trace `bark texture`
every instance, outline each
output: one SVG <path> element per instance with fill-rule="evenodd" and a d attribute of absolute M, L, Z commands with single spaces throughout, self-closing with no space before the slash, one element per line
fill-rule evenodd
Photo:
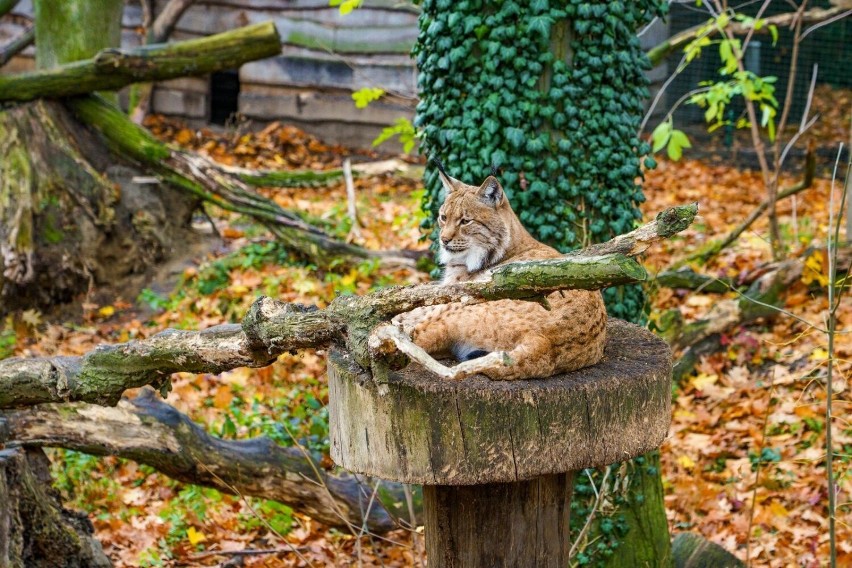
<path fill-rule="evenodd" d="M 568 566 L 570 505 L 573 483 L 573 473 L 546 476 L 523 482 L 454 487 L 450 486 L 424 486 L 424 508 L 426 512 L 426 548 L 430 567 L 446 568 L 451 567 L 480 568 L 507 567 L 563 568 Z"/>
<path fill-rule="evenodd" d="M 52 488 L 48 459 L 40 449 L 8 449 L 0 449 L 0 568 L 105 568 L 113 565 L 105 555 L 99 542 L 92 537 L 93 527 L 85 514 L 73 512 L 62 508 L 58 495 Z"/>
<path fill-rule="evenodd" d="M 121 281 L 131 276 L 144 274 L 148 267 L 170 255 L 175 244 L 194 240 L 188 228 L 192 211 L 198 202 L 197 198 L 170 191 L 161 185 L 138 183 L 135 179 L 144 172 L 131 163 L 114 158 L 90 131 L 80 127 L 59 103 L 41 101 L 17 106 L 0 112 L 0 313 L 12 310 L 54 305 L 67 302 L 93 284 L 107 284 Z"/>
<path fill-rule="evenodd" d="M 265 437 L 242 440 L 223 440 L 210 435 L 179 411 L 157 398 L 153 390 L 147 389 L 134 399 L 124 399 L 115 409 L 81 403 L 61 405 L 41 405 L 33 408 L 4 412 L 0 418 L 7 441 L 11 440 L 13 445 L 60 447 L 98 455 L 114 455 L 148 465 L 178 481 L 212 487 L 227 493 L 258 497 L 283 503 L 330 526 L 346 529 L 353 526 L 359 529 L 364 523 L 372 532 L 383 533 L 396 528 L 396 524 L 378 499 L 371 502 L 372 488 L 350 474 L 333 475 L 324 471 L 302 449 L 282 447 Z M 386 486 L 385 491 L 397 490 L 401 497 L 401 488 Z"/>

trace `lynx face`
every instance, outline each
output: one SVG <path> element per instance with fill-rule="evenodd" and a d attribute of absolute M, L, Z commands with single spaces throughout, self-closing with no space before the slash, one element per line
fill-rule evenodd
<path fill-rule="evenodd" d="M 495 177 L 489 176 L 480 187 L 468 185 L 441 173 L 441 179 L 447 193 L 446 198 L 439 211 L 440 243 L 440 262 L 445 265 L 464 265 L 470 273 L 498 264 L 504 257 L 512 237 L 511 227 L 514 216 L 499 182 Z"/>

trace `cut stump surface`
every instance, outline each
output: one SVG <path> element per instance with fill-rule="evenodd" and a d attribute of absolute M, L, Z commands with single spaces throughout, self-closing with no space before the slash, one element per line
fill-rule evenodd
<path fill-rule="evenodd" d="M 344 352 L 333 348 L 328 357 L 331 454 L 336 463 L 351 471 L 400 482 L 452 486 L 515 482 L 623 461 L 659 447 L 670 425 L 671 373 L 671 352 L 666 344 L 646 329 L 612 318 L 608 323 L 608 339 L 603 360 L 595 366 L 541 380 L 498 382 L 479 376 L 457 381 L 441 380 L 414 363 L 379 385 Z"/>

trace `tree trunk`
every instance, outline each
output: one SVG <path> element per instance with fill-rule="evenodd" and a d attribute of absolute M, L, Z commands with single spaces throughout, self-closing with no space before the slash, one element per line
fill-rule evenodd
<path fill-rule="evenodd" d="M 134 179 L 145 172 L 127 161 L 113 157 L 98 138 L 78 124 L 59 103 L 37 102 L 8 108 L 0 113 L 0 292 L 0 312 L 35 307 L 45 307 L 68 301 L 94 284 L 115 284 L 131 275 L 142 275 L 148 267 L 170 255 L 176 243 L 183 245 L 194 239 L 188 229 L 190 216 L 199 199 L 174 192 L 155 184 L 140 184 Z M 116 46 L 120 39 L 122 0 L 73 0 L 61 2 L 35 1 L 35 15 L 38 65 L 43 69 L 83 59 L 105 48 Z"/>
<path fill-rule="evenodd" d="M 176 244 L 195 239 L 188 229 L 190 216 L 198 201 L 156 184 L 139 184 L 133 179 L 144 172 L 129 163 L 116 160 L 90 132 L 80 127 L 59 103 L 37 102 L 14 107 L 0 114 L 0 209 L 0 312 L 53 305 L 69 301 L 94 283 L 101 285 L 120 282 L 129 276 L 144 273 L 148 267 L 168 256 Z"/>
<path fill-rule="evenodd" d="M 0 568 L 93 568 L 108 567 L 112 565 L 105 555 L 99 542 L 92 537 L 93 528 L 85 514 L 73 512 L 62 508 L 56 491 L 52 489 L 48 458 L 41 449 L 0 449 L 0 531 Z"/>

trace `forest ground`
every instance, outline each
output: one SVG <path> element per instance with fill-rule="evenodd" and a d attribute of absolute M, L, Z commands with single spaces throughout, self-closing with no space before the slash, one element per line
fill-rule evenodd
<path fill-rule="evenodd" d="M 825 458 L 825 382 L 828 352 L 825 333 L 827 258 L 815 248 L 826 243 L 830 181 L 824 175 L 797 197 L 794 221 L 791 199 L 779 205 L 782 227 L 790 255 L 805 255 L 808 269 L 786 293 L 785 315 L 738 329 L 725 337 L 725 351 L 701 359 L 694 373 L 673 387 L 673 423 L 661 452 L 667 511 L 672 532 L 696 531 L 756 566 L 821 566 L 826 562 L 828 533 Z M 314 566 L 420 566 L 424 561 L 422 534 L 400 530 L 380 538 L 335 531 L 274 502 L 225 495 L 213 490 L 179 483 L 131 461 L 55 450 L 50 451 L 56 483 L 70 506 L 88 511 L 107 552 L 118 566 L 222 565 L 233 551 L 271 549 L 279 552 L 238 556 L 245 566 L 304 566 L 285 540 Z M 258 294 L 323 307 L 339 293 L 361 293 L 392 284 L 426 281 L 426 274 L 407 270 L 385 270 L 369 262 L 347 270 L 321 272 L 283 252 L 262 228 L 237 215 L 209 210 L 217 231 L 206 254 L 184 259 L 176 273 L 136 293 L 97 289 L 81 301 L 81 311 L 66 321 L 31 310 L 0 321 L 0 357 L 85 353 L 99 344 L 148 337 L 168 327 L 198 329 L 240 319 Z M 265 433 L 283 445 L 302 444 L 329 468 L 324 353 L 311 350 L 284 356 L 265 369 L 240 369 L 217 376 L 179 374 L 167 401 L 219 436 L 236 439 Z M 645 176 L 643 213 L 648 219 L 667 206 L 698 201 L 702 209 L 698 221 L 681 235 L 649 251 L 643 262 L 653 274 L 737 225 L 764 198 L 758 174 L 707 161 L 685 159 L 676 163 L 664 160 Z M 154 116 L 147 124 L 159 137 L 204 153 L 224 163 L 249 167 L 325 168 L 340 165 L 348 150 L 327 145 L 291 127 L 274 124 L 260 131 L 194 131 Z M 417 180 L 387 174 L 356 179 L 362 244 L 371 248 L 422 248 L 419 205 L 422 193 Z M 852 370 L 852 333 L 837 334 L 834 415 L 835 471 L 837 480 L 839 565 L 852 565 L 852 395 L 848 384 Z M 342 238 L 350 233 L 343 182 L 326 187 L 267 190 L 265 194 Z M 699 270 L 709 274 L 739 278 L 770 260 L 765 221 L 760 221 L 734 245 Z M 699 318 L 722 298 L 735 298 L 737 293 L 715 294 L 648 287 L 650 318 L 677 307 L 688 321 Z M 843 300 L 837 329 L 852 330 L 852 300 Z M 209 230 L 210 221 L 199 219 L 200 230 Z M 796 182 L 788 176 L 782 187 Z M 356 157 L 369 160 L 370 151 Z"/>

